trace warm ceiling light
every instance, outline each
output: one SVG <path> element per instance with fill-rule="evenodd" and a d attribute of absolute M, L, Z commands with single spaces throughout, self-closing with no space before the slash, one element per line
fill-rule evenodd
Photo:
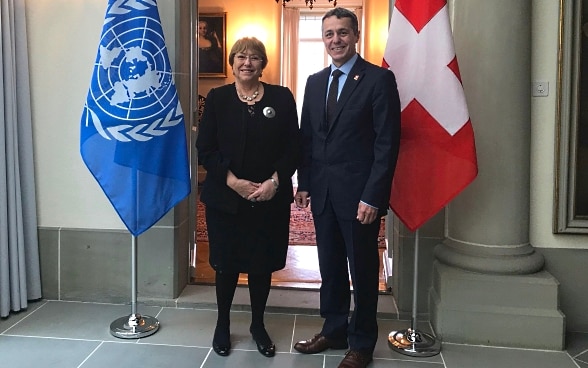
<path fill-rule="evenodd" d="M 313 3 L 317 2 L 315 1 L 317 0 L 305 0 L 306 5 L 311 9 L 313 8 Z M 281 0 L 282 2 L 284 7 L 285 7 L 287 2 L 292 1 L 290 0 Z M 328 0 L 329 2 L 333 2 L 333 3 L 334 8 L 337 4 L 337 0 Z M 276 0 L 277 4 L 278 2 L 279 4 L 280 0 Z"/>

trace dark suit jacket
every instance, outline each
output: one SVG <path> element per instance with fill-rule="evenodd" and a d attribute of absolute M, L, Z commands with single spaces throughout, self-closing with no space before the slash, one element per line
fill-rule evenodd
<path fill-rule="evenodd" d="M 338 100 L 335 119 L 325 129 L 326 109 L 325 104 L 330 67 L 310 76 L 306 85 L 301 120 L 302 163 L 298 172 L 298 191 L 308 191 L 311 197 L 311 208 L 313 213 L 319 214 L 323 211 L 328 195 L 337 214 L 345 219 L 352 220 L 356 218 L 358 203 L 362 201 L 379 209 L 380 214 L 384 215 L 388 210 L 391 183 L 397 160 L 400 136 L 400 105 L 395 78 L 391 71 L 370 63 L 358 57 L 347 78 Z"/>

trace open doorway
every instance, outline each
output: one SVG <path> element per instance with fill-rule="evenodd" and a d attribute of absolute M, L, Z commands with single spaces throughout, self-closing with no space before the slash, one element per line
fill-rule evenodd
<path fill-rule="evenodd" d="M 308 10 L 303 4 L 290 14 L 292 26 L 288 32 L 284 12 L 282 17 L 284 37 L 282 43 L 284 48 L 294 42 L 298 45 L 283 51 L 281 70 L 281 84 L 290 88 L 298 101 L 302 100 L 303 88 L 307 75 L 320 69 L 330 63 L 320 37 L 321 11 L 317 7 L 314 12 Z M 312 217 L 309 209 L 298 209 L 293 205 L 291 220 L 290 245 L 285 269 L 274 273 L 272 283 L 273 287 L 278 287 L 314 290 L 320 288 L 320 277 Z M 208 263 L 208 241 L 204 216 L 204 208 L 197 196 L 192 200 L 195 232 L 194 240 L 195 244 L 191 254 L 191 282 L 199 284 L 214 284 L 214 272 Z M 208 75 L 201 79 L 196 72 L 196 86 L 193 90 L 205 95 L 208 88 L 197 88 L 201 81 L 203 87 L 232 82 L 229 70 L 226 78 Z M 198 121 L 197 116 L 205 102 L 205 97 L 196 93 L 194 121 Z M 206 174 L 203 168 L 194 161 L 193 166 L 199 183 L 203 181 Z M 385 252 L 384 223 L 381 227 L 380 255 L 382 259 Z M 381 265 L 380 290 L 387 290 L 382 266 Z M 194 52 L 194 66 L 198 64 L 198 53 Z M 357 5 L 356 10 L 361 20 L 361 5 Z M 197 123 L 192 138 L 195 142 L 197 131 Z M 246 283 L 246 276 L 242 275 L 239 282 Z M 194 39 L 193 50 L 197 50 L 198 43 Z M 295 70 L 287 70 L 286 65 L 292 66 Z M 288 3 L 287 10 L 293 10 Z M 360 0 L 353 3 L 363 4 Z M 198 24 L 196 18 L 193 24 Z M 196 160 L 195 154 L 191 159 Z M 314 61 L 310 61 L 311 56 Z"/>

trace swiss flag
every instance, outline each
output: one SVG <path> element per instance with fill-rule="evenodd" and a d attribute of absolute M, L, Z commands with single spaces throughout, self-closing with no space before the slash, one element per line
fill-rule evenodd
<path fill-rule="evenodd" d="M 391 19 L 383 66 L 393 71 L 396 77 L 401 103 L 402 130 L 399 156 L 391 190 L 390 207 L 410 231 L 415 231 L 445 206 L 478 176 L 474 136 L 460 75 L 451 32 L 446 0 L 396 0 Z"/>

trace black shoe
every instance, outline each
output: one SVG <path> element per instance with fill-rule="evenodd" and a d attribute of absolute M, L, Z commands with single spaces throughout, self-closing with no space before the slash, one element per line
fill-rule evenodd
<path fill-rule="evenodd" d="M 231 348 L 230 343 L 227 345 L 221 345 L 217 343 L 217 342 L 213 340 L 212 346 L 215 353 L 216 353 L 221 356 L 227 356 L 230 354 L 230 350 Z"/>
<path fill-rule="evenodd" d="M 230 332 L 228 328 L 221 328 L 217 326 L 215 329 L 212 345 L 213 349 L 218 355 L 223 356 L 228 356 L 230 352 L 231 347 L 230 338 Z"/>
<path fill-rule="evenodd" d="M 276 350 L 275 344 L 274 344 L 264 328 L 256 329 L 257 330 L 250 329 L 253 338 L 256 343 L 258 351 L 265 357 L 271 357 L 275 356 Z"/>
<path fill-rule="evenodd" d="M 275 356 L 276 350 L 275 344 L 272 343 L 274 342 L 270 342 L 270 344 L 265 345 L 260 343 L 256 341 L 257 348 L 260 353 L 266 357 L 271 357 Z"/>

